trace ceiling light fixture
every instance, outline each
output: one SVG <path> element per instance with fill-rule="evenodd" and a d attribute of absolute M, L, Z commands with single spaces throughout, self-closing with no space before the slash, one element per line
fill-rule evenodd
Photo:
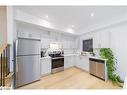
<path fill-rule="evenodd" d="M 45 27 L 52 27 L 50 22 L 49 22 L 45 20 L 41 21 L 40 20 L 40 24 Z"/>
<path fill-rule="evenodd" d="M 73 29 L 67 29 L 67 32 L 70 33 L 74 33 Z"/>
<path fill-rule="evenodd" d="M 48 18 L 50 16 L 47 15 L 44 17 Z"/>
<path fill-rule="evenodd" d="M 94 13 L 91 13 L 90 16 L 93 17 L 94 15 Z"/>
<path fill-rule="evenodd" d="M 70 27 L 74 28 L 76 26 L 73 25 Z"/>

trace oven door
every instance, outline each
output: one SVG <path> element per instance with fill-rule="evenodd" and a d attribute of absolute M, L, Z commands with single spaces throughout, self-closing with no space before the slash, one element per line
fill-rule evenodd
<path fill-rule="evenodd" d="M 52 59 L 52 73 L 56 73 L 57 72 L 65 70 L 64 69 L 64 58 L 61 58 L 57 59 Z"/>

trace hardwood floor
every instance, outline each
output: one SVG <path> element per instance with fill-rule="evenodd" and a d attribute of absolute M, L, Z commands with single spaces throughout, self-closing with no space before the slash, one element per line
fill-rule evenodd
<path fill-rule="evenodd" d="M 24 86 L 17 89 L 121 89 L 120 87 L 116 86 L 115 86 L 111 83 L 113 82 L 107 81 L 106 82 L 93 76 L 86 72 L 77 68 L 74 67 L 70 68 L 58 73 L 49 75 L 41 78 L 41 80 L 30 84 Z"/>

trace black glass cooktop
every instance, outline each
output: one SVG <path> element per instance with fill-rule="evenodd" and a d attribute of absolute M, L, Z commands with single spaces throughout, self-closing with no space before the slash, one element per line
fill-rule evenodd
<path fill-rule="evenodd" d="M 53 58 L 58 57 L 65 57 L 60 54 L 49 54 L 49 56 Z"/>

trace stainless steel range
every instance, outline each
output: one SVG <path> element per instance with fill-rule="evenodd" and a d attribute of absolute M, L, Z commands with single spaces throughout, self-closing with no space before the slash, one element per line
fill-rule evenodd
<path fill-rule="evenodd" d="M 64 56 L 62 56 L 60 51 L 54 51 L 48 55 L 51 56 L 52 60 L 51 72 L 54 73 L 59 72 L 64 70 Z"/>

